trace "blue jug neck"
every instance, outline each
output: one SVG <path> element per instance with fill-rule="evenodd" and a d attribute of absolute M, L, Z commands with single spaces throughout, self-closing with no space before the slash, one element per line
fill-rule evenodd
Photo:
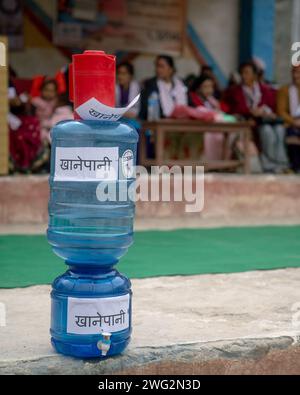
<path fill-rule="evenodd" d="M 79 265 L 77 264 L 75 265 L 70 262 L 66 262 L 66 263 L 69 267 L 69 271 L 75 276 L 77 275 L 81 277 L 87 275 L 85 276 L 108 274 L 113 274 L 117 271 L 114 268 L 115 264 L 111 264 L 98 266 L 84 265 L 85 264 Z"/>

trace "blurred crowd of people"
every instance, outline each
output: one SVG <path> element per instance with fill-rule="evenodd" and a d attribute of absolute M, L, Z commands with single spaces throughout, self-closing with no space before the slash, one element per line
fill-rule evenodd
<path fill-rule="evenodd" d="M 18 79 L 12 71 L 10 74 L 8 94 L 10 111 L 8 116 L 9 130 L 10 160 L 10 172 L 35 173 L 49 172 L 50 167 L 51 131 L 52 127 L 58 122 L 73 119 L 73 110 L 67 94 L 68 86 L 67 79 L 68 81 L 67 68 L 57 73 L 54 79 L 43 76 L 37 76 L 31 81 L 29 87 L 22 79 Z"/>
<path fill-rule="evenodd" d="M 246 119 L 252 126 L 252 137 L 250 150 L 252 171 L 280 174 L 291 173 L 300 173 L 300 67 L 292 67 L 291 72 L 291 83 L 285 86 L 278 87 L 265 80 L 263 64 L 257 59 L 241 64 L 238 71 L 232 74 L 225 89 L 221 89 L 211 67 L 203 65 L 198 76 L 190 75 L 183 81 L 177 76 L 174 59 L 167 55 L 159 55 L 155 61 L 155 76 L 140 83 L 136 80 L 133 65 L 127 61 L 117 65 L 116 107 L 125 107 L 141 92 L 141 100 L 125 114 L 124 121 L 133 124 L 138 130 L 143 120 L 157 121 L 162 118 L 181 118 L 198 119 L 209 122 L 237 122 Z M 73 110 L 68 98 L 68 69 L 59 70 L 54 78 L 39 76 L 34 78 L 29 89 L 22 89 L 17 77 L 11 72 L 9 91 L 10 112 L 9 116 L 10 138 L 10 160 L 12 172 L 48 172 L 51 146 L 51 128 L 59 121 L 73 119 Z M 243 146 L 238 133 L 232 137 L 226 150 L 224 152 L 224 137 L 222 133 L 191 134 L 185 133 L 169 133 L 165 143 L 165 156 L 172 159 L 217 160 L 244 157 Z M 149 130 L 147 145 L 148 156 L 153 156 L 153 136 Z"/>

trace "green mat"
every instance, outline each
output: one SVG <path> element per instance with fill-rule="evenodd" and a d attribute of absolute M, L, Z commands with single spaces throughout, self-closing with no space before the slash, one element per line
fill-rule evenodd
<path fill-rule="evenodd" d="M 132 278 L 141 278 L 167 275 L 188 275 L 210 273 L 220 273 L 239 272 L 260 269 L 270 269 L 300 266 L 300 226 L 274 227 L 261 227 L 224 228 L 204 229 L 189 229 L 169 231 L 144 231 L 135 233 L 135 242 L 118 266 L 119 270 Z M 64 262 L 53 254 L 44 235 L 6 235 L 0 237 L 0 288 L 22 287 L 37 284 L 44 284 L 51 283 L 54 278 L 66 270 Z"/>

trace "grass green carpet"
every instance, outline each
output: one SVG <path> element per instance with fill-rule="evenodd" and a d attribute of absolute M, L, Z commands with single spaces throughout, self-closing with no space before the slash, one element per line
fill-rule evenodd
<path fill-rule="evenodd" d="M 135 242 L 118 266 L 119 270 L 131 278 L 141 278 L 157 276 L 182 275 L 189 275 L 209 273 L 226 273 L 300 266 L 300 226 L 293 226 L 279 227 L 267 226 L 265 227 L 246 227 L 203 229 L 183 229 L 171 231 L 143 231 L 135 233 Z M 31 285 L 51 283 L 54 278 L 66 270 L 64 262 L 53 254 L 44 235 L 5 235 L 0 237 L 0 288 L 22 287 Z"/>

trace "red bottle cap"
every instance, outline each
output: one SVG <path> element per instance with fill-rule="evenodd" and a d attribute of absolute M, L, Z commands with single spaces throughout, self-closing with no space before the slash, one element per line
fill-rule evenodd
<path fill-rule="evenodd" d="M 94 97 L 103 104 L 113 107 L 115 106 L 115 80 L 116 70 L 115 61 L 116 59 L 114 55 L 109 55 L 102 51 L 87 50 L 82 54 L 77 54 L 72 56 L 72 63 L 69 69 L 70 100 L 74 102 L 74 107 L 75 109 L 88 100 Z M 79 119 L 80 117 L 75 113 L 75 118 Z"/>

